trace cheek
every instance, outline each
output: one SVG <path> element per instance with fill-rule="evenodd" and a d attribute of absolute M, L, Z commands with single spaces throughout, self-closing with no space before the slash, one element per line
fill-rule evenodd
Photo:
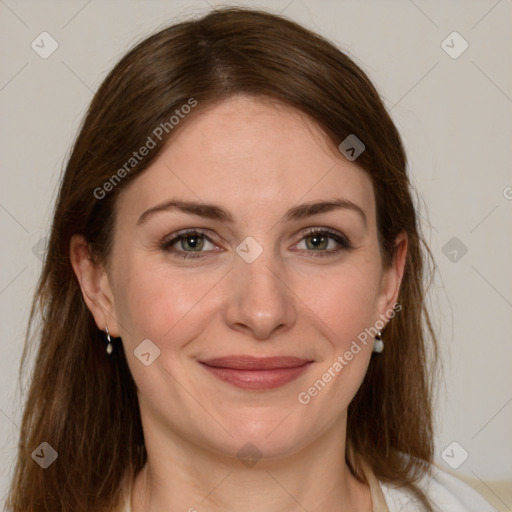
<path fill-rule="evenodd" d="M 365 265 L 356 264 L 343 266 L 320 279 L 308 280 L 302 283 L 299 295 L 318 318 L 317 323 L 323 324 L 325 335 L 330 341 L 336 353 L 344 352 L 357 337 L 361 333 L 372 326 L 378 317 L 376 305 L 376 301 L 378 294 L 378 285 L 379 273 L 377 265 L 369 262 Z"/>
<path fill-rule="evenodd" d="M 201 316 L 208 315 L 207 306 L 209 300 L 202 300 L 215 286 L 220 276 L 206 273 L 189 272 L 185 269 L 173 269 L 168 265 L 162 264 L 152 265 L 146 261 L 132 264 L 126 263 L 122 270 L 123 276 L 117 293 L 121 300 L 116 302 L 116 308 L 125 331 L 124 341 L 131 345 L 140 343 L 143 339 L 149 338 L 158 345 L 170 342 L 177 343 L 179 338 L 187 339 L 189 335 L 199 328 L 198 322 Z"/>
<path fill-rule="evenodd" d="M 322 424 L 326 426 L 337 420 L 340 413 L 348 407 L 365 377 L 373 348 L 373 337 L 365 331 L 374 325 L 376 312 L 375 302 L 378 291 L 379 267 L 375 264 L 346 266 L 320 280 L 312 280 L 303 286 L 302 296 L 307 297 L 306 304 L 314 312 L 315 324 L 323 333 L 330 346 L 323 351 L 324 359 L 319 362 L 317 370 L 297 398 L 302 407 L 306 407 L 312 417 L 324 419 Z"/>

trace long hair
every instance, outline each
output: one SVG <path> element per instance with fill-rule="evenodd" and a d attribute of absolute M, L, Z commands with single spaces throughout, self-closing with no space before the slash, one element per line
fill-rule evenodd
<path fill-rule="evenodd" d="M 320 126 L 336 146 L 352 133 L 365 143 L 365 149 L 355 163 L 371 177 L 376 201 L 379 247 L 386 267 L 393 261 L 395 236 L 404 231 L 408 238 L 408 251 L 399 298 L 402 309 L 385 329 L 386 350 L 372 360 L 364 380 L 348 410 L 347 459 L 356 477 L 364 479 L 354 454 L 368 462 L 379 479 L 411 489 L 429 511 L 431 506 L 417 484 L 433 457 L 430 354 L 437 355 L 436 340 L 425 304 L 424 268 L 426 255 L 432 257 L 422 238 L 406 170 L 407 162 L 401 139 L 373 84 L 357 65 L 330 42 L 291 21 L 263 11 L 227 7 L 164 29 L 139 42 L 119 61 L 100 86 L 89 107 L 67 163 L 55 207 L 47 251 L 31 309 L 22 363 L 24 367 L 32 333 L 36 330 L 38 346 L 20 432 L 19 449 L 7 506 L 13 512 L 65 511 L 82 512 L 115 510 L 125 490 L 144 465 L 147 459 L 135 386 L 120 342 L 111 357 L 106 357 L 104 339 L 85 303 L 70 261 L 70 240 L 73 234 L 84 234 L 95 262 L 107 263 L 115 229 L 116 197 L 154 161 L 174 133 L 169 121 L 184 105 L 196 102 L 195 110 L 237 94 L 271 98 L 304 112 Z M 58 459 L 44 470 L 30 456 L 43 441 L 58 451 Z M 152 134 L 155 145 L 142 161 L 132 162 L 133 152 L 144 145 Z"/>

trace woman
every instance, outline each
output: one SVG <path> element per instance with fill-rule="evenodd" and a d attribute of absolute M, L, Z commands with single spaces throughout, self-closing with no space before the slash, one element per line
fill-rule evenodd
<path fill-rule="evenodd" d="M 422 241 L 406 172 L 406 159 L 400 137 L 370 80 L 350 59 L 324 39 L 283 18 L 259 11 L 230 8 L 166 28 L 138 44 L 115 66 L 94 97 L 69 160 L 56 205 L 49 247 L 30 319 L 42 313 L 41 340 L 21 431 L 18 460 L 8 503 L 12 511 L 231 511 L 333 510 L 347 512 L 415 510 L 492 511 L 474 491 L 433 466 L 431 392 L 436 343 L 424 301 Z"/>

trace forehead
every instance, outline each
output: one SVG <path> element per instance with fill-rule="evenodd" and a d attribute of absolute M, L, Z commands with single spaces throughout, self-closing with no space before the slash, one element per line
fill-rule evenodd
<path fill-rule="evenodd" d="M 286 209 L 295 203 L 342 196 L 358 204 L 372 218 L 374 214 L 373 187 L 367 173 L 344 157 L 316 123 L 299 111 L 279 103 L 260 98 L 237 96 L 209 106 L 198 110 L 183 120 L 183 124 L 154 162 L 121 193 L 118 207 L 130 216 L 166 200 L 183 198 L 224 205 L 238 216 L 253 215 L 256 207 L 263 211 Z"/>

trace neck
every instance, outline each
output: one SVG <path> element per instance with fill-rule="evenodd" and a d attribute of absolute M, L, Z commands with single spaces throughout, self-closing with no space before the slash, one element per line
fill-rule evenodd
<path fill-rule="evenodd" d="M 250 463 L 228 455 L 214 452 L 172 432 L 156 429 L 146 436 L 147 463 L 135 480 L 132 492 L 132 512 L 161 512 L 171 510 L 194 512 L 233 512 L 242 509 L 247 512 L 295 512 L 307 510 L 323 510 L 327 512 L 370 512 L 372 508 L 370 492 L 368 486 L 358 481 L 351 473 L 345 461 L 345 428 L 337 423 L 311 444 L 299 451 L 282 457 L 269 459 L 263 457 Z"/>

